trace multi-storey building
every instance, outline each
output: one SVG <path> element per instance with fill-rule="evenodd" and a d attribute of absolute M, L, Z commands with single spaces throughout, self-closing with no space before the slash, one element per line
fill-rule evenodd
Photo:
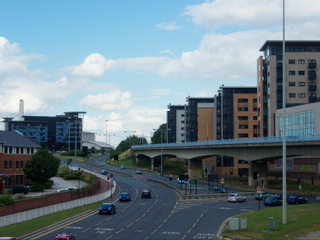
<path fill-rule="evenodd" d="M 167 117 L 167 129 L 168 135 L 167 140 L 168 138 L 168 143 L 183 142 L 187 141 L 186 140 L 187 124 L 187 105 L 173 105 L 169 104 L 168 106 Z"/>
<path fill-rule="evenodd" d="M 83 119 L 79 115 L 87 112 L 65 112 L 65 115 L 58 115 L 54 117 L 44 116 L 22 116 L 19 121 L 14 121 L 13 118 L 3 118 L 5 125 L 5 131 L 11 131 L 15 130 L 18 131 L 27 137 L 31 139 L 40 144 L 42 148 L 46 148 L 51 151 L 55 151 L 68 150 L 70 145 L 70 149 L 75 149 L 75 145 L 80 150 L 82 146 Z"/>
<path fill-rule="evenodd" d="M 37 144 L 21 134 L 17 132 L 13 131 L 0 131 L 0 193 L 4 193 L 4 186 L 10 185 L 24 184 L 28 182 L 22 168 L 23 168 L 28 160 L 29 162 L 31 158 L 41 147 Z"/>
<path fill-rule="evenodd" d="M 277 135 L 275 131 L 275 113 L 277 109 L 283 109 L 283 52 L 282 41 L 266 41 L 260 49 L 264 54 L 257 59 L 257 76 L 258 98 L 258 137 L 269 136 L 273 136 Z M 320 41 L 285 41 L 285 76 L 286 108 L 294 106 L 316 102 L 320 93 L 317 87 L 317 75 L 318 71 L 317 62 L 320 62 Z"/>

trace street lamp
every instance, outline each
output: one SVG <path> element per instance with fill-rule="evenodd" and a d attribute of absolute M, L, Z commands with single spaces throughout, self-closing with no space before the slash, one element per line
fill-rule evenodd
<path fill-rule="evenodd" d="M 108 147 L 107 134 L 107 124 L 108 120 L 106 120 L 106 134 L 105 132 L 106 138 L 106 154 L 108 154 Z"/>
<path fill-rule="evenodd" d="M 163 176 L 163 161 L 162 146 L 162 128 L 161 131 L 161 171 L 160 176 Z"/>
<path fill-rule="evenodd" d="M 168 144 L 169 133 L 168 133 L 171 129 L 172 128 L 168 128 L 166 132 L 167 133 L 166 136 L 166 141 Z"/>
<path fill-rule="evenodd" d="M 126 132 L 124 133 L 129 132 L 129 137 L 130 135 L 129 142 L 129 169 L 131 166 L 131 134 L 132 132 L 135 133 L 136 131 L 123 131 Z"/>

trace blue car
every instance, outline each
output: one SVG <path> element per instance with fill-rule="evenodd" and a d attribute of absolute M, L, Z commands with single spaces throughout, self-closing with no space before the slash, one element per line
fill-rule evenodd
<path fill-rule="evenodd" d="M 268 197 L 263 200 L 263 204 L 266 206 L 280 206 L 284 203 L 283 202 L 282 200 L 277 197 L 279 196 L 275 196 L 273 197 Z"/>
<path fill-rule="evenodd" d="M 112 214 L 111 215 L 115 213 L 116 213 L 116 208 L 113 204 L 107 203 L 103 203 L 99 208 L 99 214 L 104 214 L 104 213 L 108 214 Z"/>
<path fill-rule="evenodd" d="M 181 179 L 177 178 L 177 183 L 182 184 L 186 183 L 185 182 L 184 180 L 179 180 Z"/>
<path fill-rule="evenodd" d="M 120 168 L 122 169 L 126 169 L 126 167 L 122 165 Z"/>
<path fill-rule="evenodd" d="M 137 169 L 136 172 L 136 174 L 142 174 L 142 171 L 139 169 Z"/>
<path fill-rule="evenodd" d="M 105 175 L 108 174 L 107 170 L 102 170 L 101 174 Z"/>
<path fill-rule="evenodd" d="M 129 193 L 121 193 L 120 197 L 119 195 L 119 199 L 120 203 L 122 201 L 130 201 L 130 197 Z"/>
<path fill-rule="evenodd" d="M 296 196 L 290 196 L 287 200 L 288 204 L 301 204 L 306 203 L 306 204 L 308 203 L 308 199 L 303 197 L 304 196 L 300 196 L 294 195 Z"/>
<path fill-rule="evenodd" d="M 151 198 L 151 191 L 148 189 L 143 189 L 142 192 L 141 198 Z"/>
<path fill-rule="evenodd" d="M 214 192 L 217 193 L 227 193 L 228 192 L 226 188 L 221 186 L 217 186 L 213 188 Z"/>

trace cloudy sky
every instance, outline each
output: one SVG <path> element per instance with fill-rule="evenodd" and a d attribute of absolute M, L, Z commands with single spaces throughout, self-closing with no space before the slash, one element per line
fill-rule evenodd
<path fill-rule="evenodd" d="M 214 96 L 221 85 L 230 86 L 256 86 L 256 60 L 262 54 L 259 50 L 266 40 L 282 40 L 282 0 L 213 0 L 208 1 L 194 0 L 107 0 L 103 1 L 75 0 L 31 0 L 27 1 L 1 0 L 0 8 L 0 117 L 13 117 L 18 121 L 19 100 L 24 99 L 25 115 L 50 116 L 60 115 L 68 111 L 85 111 L 84 130 L 94 132 L 98 135 L 115 134 L 111 139 L 111 144 L 115 146 L 129 135 L 123 131 L 136 131 L 137 135 L 144 136 L 149 140 L 153 129 L 166 122 L 167 104 L 184 105 L 187 96 L 197 97 Z M 320 40 L 320 0 L 286 0 L 286 40 Z M 105 141 L 105 137 L 97 136 L 98 140 Z M 4 129 L 2 122 L 0 128 Z"/>

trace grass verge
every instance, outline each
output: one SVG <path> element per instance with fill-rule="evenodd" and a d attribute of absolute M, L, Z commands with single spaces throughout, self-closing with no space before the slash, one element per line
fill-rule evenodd
<path fill-rule="evenodd" d="M 247 217 L 247 230 L 243 230 L 235 231 L 229 230 L 229 225 L 224 232 L 223 237 L 226 237 L 238 239 L 297 239 L 298 237 L 305 236 L 310 232 L 317 231 L 319 230 L 320 215 L 319 214 L 320 208 L 320 204 L 307 204 L 303 205 L 287 205 L 287 224 L 282 224 L 282 207 L 271 207 L 267 209 L 259 210 L 243 214 L 236 216 L 236 218 L 239 218 L 241 223 L 241 217 Z M 274 216 L 274 223 L 275 231 L 269 232 L 269 218 Z"/>
<path fill-rule="evenodd" d="M 101 201 L 96 203 L 95 203 L 78 207 L 68 210 L 51 214 L 45 216 L 30 220 L 15 224 L 14 224 L 4 227 L 1 228 L 1 235 L 4 236 L 19 237 L 45 227 L 76 215 L 89 210 L 93 210 L 98 209 L 101 204 L 106 201 Z"/>

